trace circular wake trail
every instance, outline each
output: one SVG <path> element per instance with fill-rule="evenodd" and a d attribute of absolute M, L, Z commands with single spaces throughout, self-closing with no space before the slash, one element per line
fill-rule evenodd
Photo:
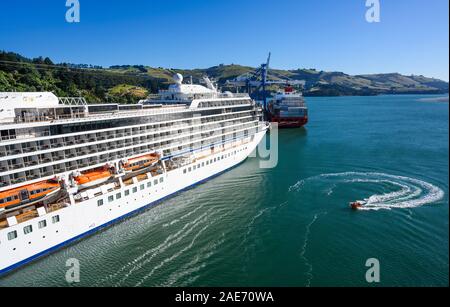
<path fill-rule="evenodd" d="M 346 184 L 365 183 L 369 185 L 381 185 L 385 191 L 389 186 L 389 191 L 369 196 L 363 200 L 367 203 L 359 210 L 379 210 L 384 209 L 389 210 L 398 208 L 407 209 L 414 208 L 434 203 L 443 199 L 445 195 L 444 191 L 438 187 L 430 183 L 417 179 L 403 176 L 399 176 L 382 173 L 370 172 L 365 173 L 361 172 L 347 172 L 343 173 L 324 174 L 308 178 L 300 181 L 289 188 L 289 191 L 300 191 L 308 184 L 320 183 L 321 184 L 327 184 L 331 186 L 327 193 L 329 196 L 338 184 Z"/>

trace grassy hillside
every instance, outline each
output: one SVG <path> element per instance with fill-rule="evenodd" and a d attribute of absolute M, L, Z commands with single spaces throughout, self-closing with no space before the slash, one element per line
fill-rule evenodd
<path fill-rule="evenodd" d="M 0 91 L 52 91 L 58 96 L 83 96 L 91 103 L 111 102 L 126 103 L 134 103 L 143 98 L 149 93 L 155 93 L 160 88 L 166 88 L 171 82 L 173 74 L 177 72 L 183 74 L 187 80 L 191 75 L 196 83 L 204 74 L 217 80 L 222 87 L 226 81 L 242 75 L 254 72 L 255 68 L 238 65 L 220 65 L 204 69 L 170 69 L 150 67 L 141 65 L 129 65 L 113 66 L 106 68 L 84 64 L 53 63 L 50 58 L 41 58 L 29 59 L 18 54 L 9 52 L 0 52 Z M 306 81 L 304 92 L 306 96 L 329 96 L 426 93 L 431 94 L 448 93 L 448 83 L 440 80 L 421 76 L 406 76 L 396 73 L 351 76 L 341 72 L 327 72 L 310 69 L 284 70 L 270 69 L 269 79 L 280 80 L 292 79 Z"/>
<path fill-rule="evenodd" d="M 148 97 L 149 91 L 146 89 L 142 87 L 125 84 L 121 84 L 109 89 L 108 94 L 109 97 L 119 97 L 126 100 L 127 103 L 135 103 L 139 100 L 144 99 Z"/>

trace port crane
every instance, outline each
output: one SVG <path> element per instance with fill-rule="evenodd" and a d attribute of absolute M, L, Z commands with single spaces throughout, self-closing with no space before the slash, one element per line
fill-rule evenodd
<path fill-rule="evenodd" d="M 244 87 L 248 93 L 252 96 L 257 92 L 261 92 L 263 99 L 263 108 L 264 112 L 267 112 L 267 86 L 274 85 L 283 85 L 287 84 L 301 86 L 305 86 L 305 81 L 297 80 L 292 80 L 288 78 L 281 80 L 268 80 L 270 65 L 271 53 L 269 53 L 266 63 L 264 63 L 258 68 L 253 72 L 244 74 L 226 82 L 226 85 L 236 87 L 236 89 Z"/>

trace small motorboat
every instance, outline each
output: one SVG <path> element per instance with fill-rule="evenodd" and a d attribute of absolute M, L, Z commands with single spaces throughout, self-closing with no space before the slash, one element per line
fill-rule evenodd
<path fill-rule="evenodd" d="M 358 210 L 365 206 L 368 203 L 364 201 L 354 201 L 356 202 L 351 202 L 350 205 L 349 205 L 352 210 Z"/>

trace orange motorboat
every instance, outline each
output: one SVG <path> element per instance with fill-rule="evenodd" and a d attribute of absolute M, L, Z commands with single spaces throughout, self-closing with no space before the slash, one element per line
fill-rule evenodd
<path fill-rule="evenodd" d="M 126 172 L 133 172 L 146 168 L 150 167 L 154 165 L 159 161 L 160 157 L 160 155 L 156 153 L 151 153 L 153 154 L 148 154 L 140 157 L 134 158 L 128 160 L 124 163 L 123 167 Z"/>
<path fill-rule="evenodd" d="M 367 204 L 365 201 L 357 201 L 350 203 L 350 207 L 351 209 L 356 211 L 357 210 L 361 209 L 363 206 Z"/>
<path fill-rule="evenodd" d="M 91 170 L 86 171 L 73 177 L 76 182 L 81 189 L 87 188 L 98 185 L 107 181 L 111 178 L 113 174 L 112 173 L 110 169 L 110 168 L 105 166 L 105 167 L 98 168 Z"/>
<path fill-rule="evenodd" d="M 0 209 L 9 209 L 28 204 L 32 204 L 40 201 L 49 200 L 54 196 L 61 190 L 61 186 L 57 180 L 48 180 L 28 185 L 5 191 L 0 193 Z"/>

